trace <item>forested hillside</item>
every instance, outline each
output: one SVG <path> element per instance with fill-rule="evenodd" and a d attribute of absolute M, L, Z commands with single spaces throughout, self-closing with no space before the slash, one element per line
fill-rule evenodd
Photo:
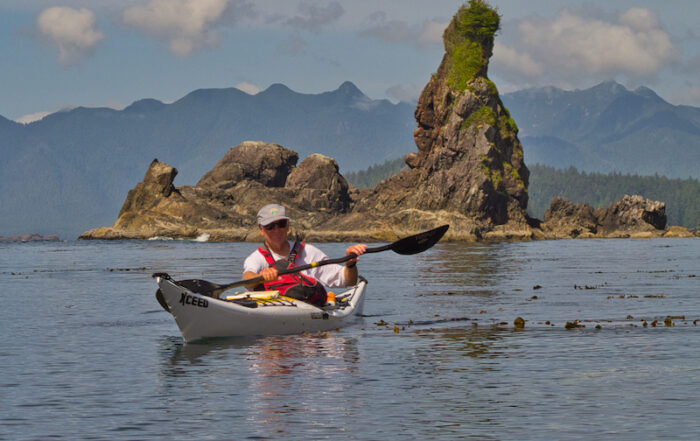
<path fill-rule="evenodd" d="M 391 176 L 400 172 L 406 165 L 404 159 L 402 157 L 392 160 L 388 160 L 383 163 L 370 166 L 368 169 L 355 172 L 348 173 L 344 176 L 350 184 L 360 189 L 373 187 L 383 180 Z"/>
<path fill-rule="evenodd" d="M 564 170 L 538 164 L 529 166 L 530 172 L 529 199 L 528 212 L 541 220 L 552 198 L 559 196 L 570 200 L 575 203 L 587 203 L 595 208 L 607 206 L 625 194 L 632 195 L 637 194 L 649 199 L 666 202 L 666 211 L 669 225 L 680 225 L 690 228 L 697 228 L 700 224 L 700 181 L 693 179 L 672 179 L 662 176 L 644 176 L 615 173 L 608 174 L 579 172 L 574 166 Z"/>

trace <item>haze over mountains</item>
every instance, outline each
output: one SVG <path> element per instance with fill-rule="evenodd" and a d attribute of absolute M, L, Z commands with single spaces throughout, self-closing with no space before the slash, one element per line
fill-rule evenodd
<path fill-rule="evenodd" d="M 700 108 L 687 106 L 675 106 L 665 101 L 649 88 L 641 87 L 632 91 L 611 80 L 585 90 L 566 91 L 551 87 L 530 89 L 502 95 L 502 99 L 519 127 L 519 138 L 523 144 L 526 164 L 540 163 L 558 168 L 573 166 L 582 171 L 647 175 L 659 174 L 672 178 L 700 178 Z"/>
<path fill-rule="evenodd" d="M 334 91 L 317 94 L 299 94 L 278 83 L 254 96 L 234 88 L 196 90 L 170 105 L 151 99 L 140 100 L 121 111 L 105 108 L 79 108 L 52 114 L 27 126 L 0 117 L 0 237 L 27 233 L 58 234 L 63 238 L 73 238 L 92 227 L 113 224 L 129 189 L 141 180 L 152 159 L 157 158 L 179 169 L 176 185 L 193 184 L 233 146 L 247 139 L 273 142 L 297 151 L 302 159 L 315 151 L 337 159 L 342 172 L 358 170 L 416 151 L 413 139 L 415 103 L 393 104 L 385 100 L 371 100 L 348 81 Z M 540 163 L 561 168 L 574 166 L 580 170 L 665 175 L 671 177 L 700 177 L 700 108 L 670 105 L 646 87 L 631 91 L 616 83 L 606 82 L 587 90 L 565 91 L 554 88 L 531 89 L 502 95 L 502 99 L 519 128 L 526 164 Z"/>
<path fill-rule="evenodd" d="M 415 127 L 414 105 L 369 99 L 349 81 L 334 91 L 317 94 L 299 94 L 278 83 L 255 95 L 249 95 L 235 88 L 198 90 L 169 105 L 152 99 L 141 100 L 120 111 L 107 108 L 81 108 L 55 113 L 27 126 L 0 118 L 0 153 L 3 159 L 0 165 L 0 235 L 8 236 L 30 232 L 45 234 L 57 233 L 63 238 L 72 238 L 93 227 L 113 224 L 129 189 L 141 180 L 151 161 L 156 158 L 179 169 L 176 185 L 194 184 L 233 146 L 245 140 L 258 140 L 277 143 L 299 152 L 300 160 L 312 153 L 319 152 L 335 158 L 343 171 L 362 169 L 374 163 L 397 157 L 415 149 L 412 132 Z"/>

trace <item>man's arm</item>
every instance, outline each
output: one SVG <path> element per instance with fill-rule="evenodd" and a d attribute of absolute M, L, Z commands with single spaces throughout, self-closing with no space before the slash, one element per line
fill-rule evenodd
<path fill-rule="evenodd" d="M 344 272 L 345 282 L 346 286 L 351 286 L 356 284 L 358 279 L 358 270 L 357 265 L 358 257 L 348 260 L 345 264 Z M 352 254 L 359 256 L 365 253 L 367 246 L 363 244 L 357 244 L 352 246 L 351 246 L 346 249 L 346 256 Z"/>

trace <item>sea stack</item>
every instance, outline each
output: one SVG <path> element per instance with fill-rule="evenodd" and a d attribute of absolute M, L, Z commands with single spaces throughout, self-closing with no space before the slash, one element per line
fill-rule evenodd
<path fill-rule="evenodd" d="M 496 10 L 481 0 L 472 0 L 460 8 L 444 32 L 443 36 L 445 51 L 440 66 L 420 95 L 415 115 L 418 128 L 413 132 L 418 152 L 407 154 L 405 160 L 410 169 L 380 184 L 368 198 L 359 205 L 358 209 L 381 208 L 390 211 L 398 208 L 429 212 L 452 213 L 452 221 L 461 224 L 477 237 L 482 233 L 530 236 L 532 231 L 528 223 L 527 210 L 529 172 L 523 161 L 523 148 L 517 136 L 517 126 L 502 103 L 495 84 L 487 78 L 488 61 L 492 54 L 495 33 L 499 29 L 500 18 Z"/>

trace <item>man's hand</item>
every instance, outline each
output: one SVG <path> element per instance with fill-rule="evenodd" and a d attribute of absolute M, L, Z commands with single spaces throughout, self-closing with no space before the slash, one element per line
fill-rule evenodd
<path fill-rule="evenodd" d="M 265 283 L 271 282 L 277 280 L 279 277 L 277 269 L 273 267 L 269 267 L 264 269 L 259 273 L 259 276 L 263 277 Z"/>
<path fill-rule="evenodd" d="M 357 244 L 351 246 L 346 249 L 346 256 L 353 254 L 356 256 L 360 256 L 366 252 L 367 246 L 364 244 Z M 356 257 L 347 261 L 346 264 L 347 267 L 354 267 L 359 259 L 360 258 Z"/>

